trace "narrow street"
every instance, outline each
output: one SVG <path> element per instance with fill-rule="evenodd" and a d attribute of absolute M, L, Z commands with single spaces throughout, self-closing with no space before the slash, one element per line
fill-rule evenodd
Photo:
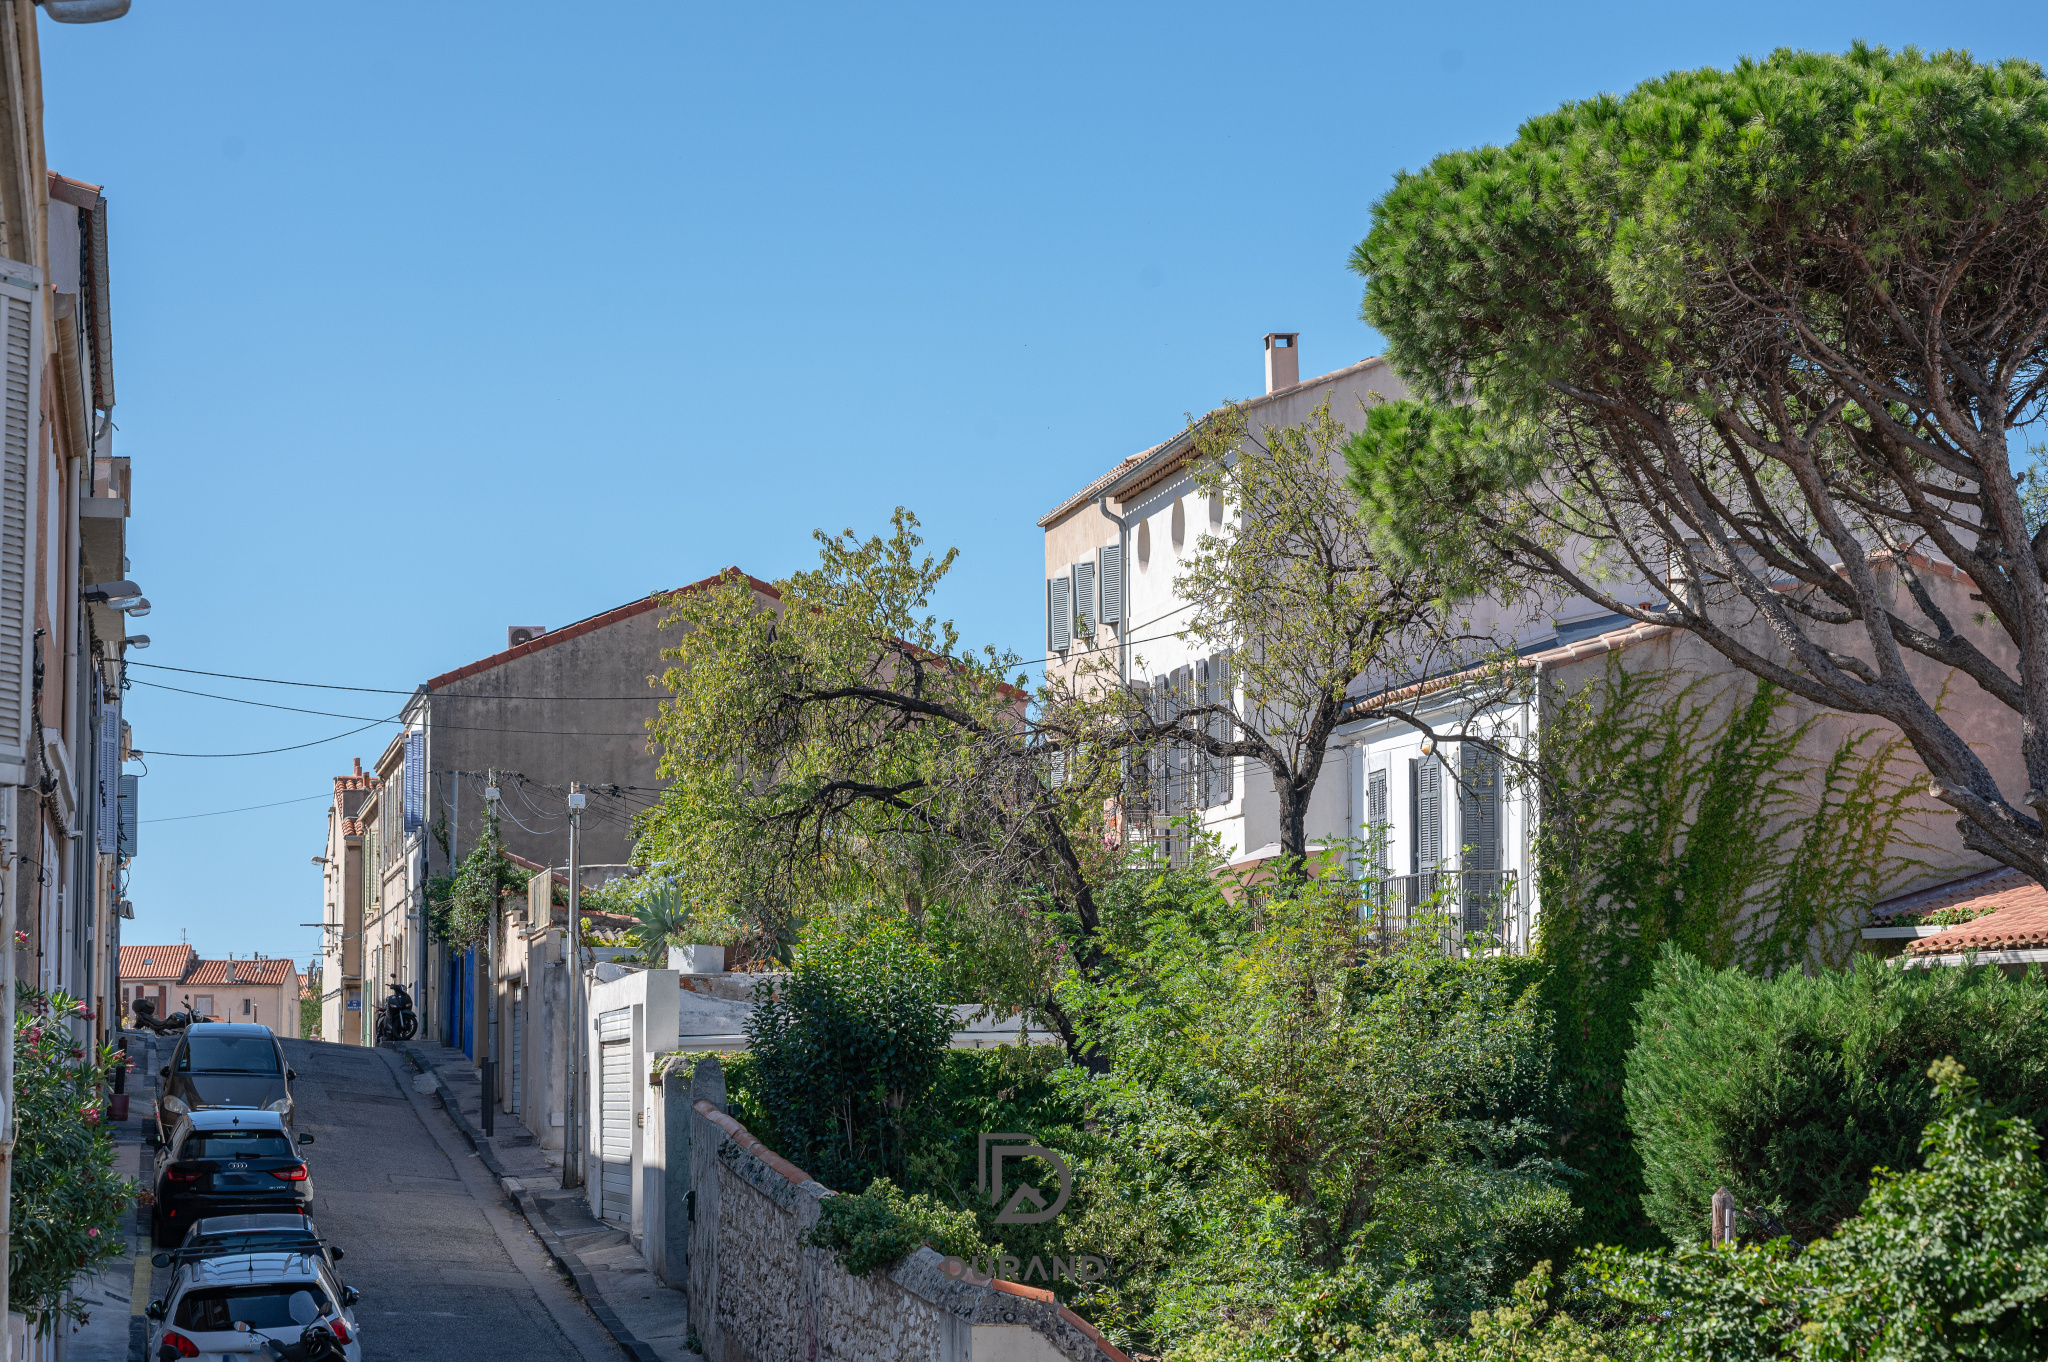
<path fill-rule="evenodd" d="M 401 1057 L 387 1050 L 287 1039 L 282 1044 L 295 1071 L 296 1127 L 317 1137 L 308 1154 L 317 1188 L 313 1215 L 324 1236 L 347 1252 L 341 1275 L 364 1295 L 358 1309 L 366 1358 L 429 1362 L 495 1362 L 512 1355 L 528 1362 L 611 1362 L 619 1350 L 582 1304 L 507 1198 L 433 1101 L 413 1090 L 414 1073 Z M 170 1274 L 157 1269 L 149 1297 L 161 1296 Z M 171 1043 L 159 1040 L 149 1071 L 163 1062 Z"/>

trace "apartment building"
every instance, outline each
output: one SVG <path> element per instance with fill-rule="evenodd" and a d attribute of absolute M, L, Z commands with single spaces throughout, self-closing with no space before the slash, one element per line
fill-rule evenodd
<path fill-rule="evenodd" d="M 205 959 L 190 946 L 182 945 L 124 945 L 119 956 L 119 1006 L 131 1016 L 136 999 L 149 999 L 160 1018 L 189 1006 L 201 1015 L 212 1019 L 266 1025 L 281 1036 L 296 1037 L 300 1035 L 299 1018 L 300 977 L 293 961 L 255 955 L 247 958 Z"/>
<path fill-rule="evenodd" d="M 358 758 L 351 773 L 333 778 L 333 801 L 328 807 L 324 853 L 312 859 L 322 870 L 321 1034 L 325 1039 L 350 1044 L 374 1044 L 370 1018 L 377 999 L 365 1000 L 363 932 L 374 876 L 365 873 L 364 809 L 377 789 L 378 777 L 364 772 Z"/>
<path fill-rule="evenodd" d="M 1713 683 L 1747 681 L 1723 657 L 1681 630 L 1640 624 L 1575 598 L 1537 610 L 1472 602 L 1470 623 L 1515 656 L 1530 681 L 1509 693 L 1477 673 L 1357 678 L 1350 687 L 1349 719 L 1333 734 L 1306 819 L 1310 846 L 1337 847 L 1356 873 L 1372 872 L 1394 901 L 1413 903 L 1450 887 L 1479 925 L 1525 945 L 1537 910 L 1531 877 L 1537 806 L 1506 774 L 1498 755 L 1480 742 L 1438 742 L 1381 709 L 1389 693 L 1434 732 L 1470 733 L 1511 752 L 1531 753 L 1547 713 L 1614 665 Z M 1053 676 L 1092 664 L 1141 689 L 1194 688 L 1206 698 L 1238 703 L 1225 658 L 1207 654 L 1180 633 L 1201 605 L 1183 590 L 1181 572 L 1203 536 L 1233 533 L 1233 509 L 1200 493 L 1191 468 L 1192 436 L 1184 430 L 1115 464 L 1042 516 L 1047 665 Z M 1144 821 L 1120 830 L 1127 841 L 1173 844 L 1176 819 L 1216 836 L 1238 867 L 1253 867 L 1279 853 L 1279 803 L 1265 768 L 1250 760 L 1212 761 L 1174 756 Z M 1265 391 L 1243 402 L 1250 436 L 1304 420 L 1325 400 L 1338 422 L 1356 428 L 1373 402 L 1407 396 L 1406 386 L 1382 359 L 1366 359 L 1308 380 L 1298 379 L 1298 335 L 1274 332 L 1264 337 Z M 2010 790 L 2025 789 L 2012 714 L 1958 675 L 1945 693 L 1958 725 Z M 1905 828 L 1923 865 L 1894 890 L 1980 868 L 1984 860 L 1963 848 L 1951 812 L 1922 800 Z M 1790 721 L 1809 724 L 1802 752 L 1817 768 L 1846 737 L 1881 724 L 1795 702 Z M 1968 582 L 1932 564 L 1923 575 L 1956 619 L 1969 619 Z M 1774 650 L 1760 625 L 1731 626 L 1761 651 Z M 1988 628 L 1981 644 L 1995 656 L 2010 652 L 2010 643 Z M 1645 603 L 1662 602 L 1662 583 L 1638 584 Z"/>

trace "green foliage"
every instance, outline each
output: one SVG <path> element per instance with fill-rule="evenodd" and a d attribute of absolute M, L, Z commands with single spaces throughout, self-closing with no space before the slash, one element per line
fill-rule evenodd
<path fill-rule="evenodd" d="M 2048 1189 L 2034 1129 L 2021 1119 L 2000 1119 L 1979 1099 L 1961 1065 L 1947 1058 L 1928 1068 L 1943 1111 L 1920 1140 L 1923 1170 L 1879 1173 L 1859 1214 L 1796 1257 L 1787 1242 L 1717 1250 L 1689 1243 L 1668 1254 L 1599 1250 L 1590 1259 L 1595 1273 L 1614 1296 L 1656 1313 L 1652 1356 L 1728 1362 L 1774 1359 L 1826 1362 L 1871 1359 L 2027 1362 L 2040 1357 L 2048 1329 Z"/>
<path fill-rule="evenodd" d="M 19 986 L 16 1005 L 14 1103 L 17 1136 L 12 1173 L 10 1304 L 41 1330 L 53 1329 L 61 1318 L 84 1322 L 86 1301 L 68 1295 L 75 1277 L 97 1271 L 126 1252 L 118 1218 L 136 1193 L 134 1182 L 115 1173 L 115 1141 L 102 1119 L 105 1090 L 112 1080 L 117 1053 L 109 1046 L 90 1054 L 71 1034 L 83 1008 L 63 992 L 43 993 Z"/>
<path fill-rule="evenodd" d="M 1783 693 L 1770 687 L 1681 685 L 1611 665 L 1599 680 L 1554 700 L 1541 737 L 1544 816 L 1538 830 L 1537 875 L 1543 911 L 1537 948 L 1574 1111 L 1560 1155 L 1586 1176 L 1574 1185 L 1593 1240 L 1648 1245 L 1658 1232 L 1641 1214 L 1642 1170 L 1621 1105 L 1624 1059 L 1635 1038 L 1635 1007 L 1667 942 L 1716 967 L 1737 964 L 1758 972 L 1842 965 L 1852 957 L 1868 907 L 1915 866 L 1906 818 L 1913 808 L 1897 747 L 1860 734 L 1844 740 L 1817 767 L 1798 755 L 1813 726 L 1788 720 Z"/>
<path fill-rule="evenodd" d="M 1761 1209 L 1801 1241 L 1830 1233 L 1861 1206 L 1873 1169 L 1911 1167 L 1923 1128 L 1938 1112 L 1934 1085 L 1925 1077 L 1930 1060 L 1951 1054 L 1984 1079 L 1987 1098 L 2002 1111 L 2048 1127 L 2048 989 L 2038 972 L 2016 980 L 1995 969 L 1898 970 L 1863 956 L 1853 969 L 1762 978 L 1737 968 L 1715 971 L 1668 947 L 1639 1009 L 1636 1046 L 1629 1056 L 1624 1101 L 1645 1172 L 1645 1209 L 1665 1235 L 1679 1244 L 1706 1236 L 1708 1207 L 1716 1187 L 1727 1186 L 1744 1209 Z"/>
<path fill-rule="evenodd" d="M 524 894 L 531 874 L 514 864 L 505 853 L 496 810 L 487 806 L 478 842 L 457 868 L 454 876 L 430 881 L 427 892 L 428 929 L 434 937 L 460 949 L 486 940 L 491 917 L 507 894 Z"/>
<path fill-rule="evenodd" d="M 828 1187 L 852 1191 L 863 1187 L 876 1176 L 903 1176 L 907 1122 L 935 1084 L 952 1030 L 952 1017 L 939 992 L 939 963 L 898 927 L 885 924 L 855 939 L 821 933 L 803 942 L 786 983 L 760 986 L 746 1029 L 757 1070 L 757 1091 L 778 1139 L 777 1149 Z"/>
<path fill-rule="evenodd" d="M 304 1038 L 319 1038 L 322 1020 L 323 976 L 316 962 L 308 977 L 306 995 L 299 1000 L 300 1016 L 299 1035 Z"/>
<path fill-rule="evenodd" d="M 1567 1244 L 1578 1226 L 1558 1168 L 1539 1154 L 1556 1103 L 1548 1019 L 1537 1004 L 1534 962 L 1515 958 L 1445 959 L 1431 942 L 1369 954 L 1349 881 L 1334 873 L 1304 882 L 1295 897 L 1227 899 L 1213 881 L 1183 906 L 1169 891 L 1114 951 L 1101 983 L 1073 979 L 1062 990 L 1071 1014 L 1087 1018 L 1112 1068 L 1100 1077 L 1069 1069 L 1062 1077 L 1091 1116 L 1081 1148 L 1090 1191 L 1074 1235 L 1112 1259 L 1112 1279 L 1085 1299 L 1101 1325 L 1142 1347 L 1172 1346 L 1230 1320 L 1245 1328 L 1310 1301 L 1321 1317 L 1374 1329 L 1382 1321 L 1437 1332 L 1504 1293 L 1531 1265 Z"/>
<path fill-rule="evenodd" d="M 1395 180 L 1351 262 L 1365 281 L 1363 312 L 1419 401 L 1368 426 L 1348 451 L 1368 518 L 1413 552 L 1444 541 L 1468 547 L 1488 571 L 1550 599 L 1575 593 L 1642 620 L 1645 580 L 1681 583 L 1657 617 L 1687 628 L 1744 669 L 1817 703 L 1898 723 L 1977 850 L 2048 875 L 2048 844 L 2031 809 L 2013 803 L 1939 705 L 1949 668 L 1965 673 L 2018 720 L 2041 711 L 2047 678 L 2004 659 L 2009 647 L 2027 656 L 2047 566 L 2035 553 L 2012 442 L 2048 405 L 2048 285 L 2037 254 L 2048 216 L 2048 79 L 2036 63 L 1856 45 L 1841 55 L 1781 50 L 1726 70 L 1671 71 L 1622 95 L 1579 99 L 1524 123 L 1511 144 L 1450 152 Z M 1968 576 L 1970 599 L 1916 568 L 1909 554 L 1949 562 Z"/>
<path fill-rule="evenodd" d="M 946 1205 L 932 1195 L 905 1192 L 885 1177 L 877 1177 L 863 1193 L 834 1195 L 821 1201 L 819 1221 L 804 1235 L 803 1243 L 831 1251 L 844 1269 L 858 1276 L 893 1265 L 921 1246 L 930 1246 L 943 1254 L 970 1259 L 986 1250 L 978 1234 L 973 1214 Z"/>

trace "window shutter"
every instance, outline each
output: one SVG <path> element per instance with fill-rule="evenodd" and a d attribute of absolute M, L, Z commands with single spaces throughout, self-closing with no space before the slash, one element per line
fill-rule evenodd
<path fill-rule="evenodd" d="M 1460 795 L 1464 825 L 1462 831 L 1463 851 L 1462 870 L 1492 873 L 1501 869 L 1500 786 L 1497 754 L 1474 743 L 1462 743 L 1460 747 L 1462 790 Z"/>
<path fill-rule="evenodd" d="M 1182 746 L 1178 749 L 1180 757 L 1178 775 L 1179 785 L 1175 795 L 1176 806 L 1182 811 L 1191 811 L 1201 806 L 1201 788 L 1202 752 L 1191 746 Z M 1195 699 L 1193 667 L 1183 666 L 1173 672 L 1174 703 L 1176 711 L 1184 713 Z"/>
<path fill-rule="evenodd" d="M 118 701 L 101 709 L 96 757 L 96 848 L 101 854 L 117 854 L 119 847 L 120 714 Z"/>
<path fill-rule="evenodd" d="M 1415 873 L 1420 874 L 1434 871 L 1442 859 L 1442 811 L 1441 788 L 1442 764 L 1435 754 L 1425 754 L 1418 765 L 1416 858 Z"/>
<path fill-rule="evenodd" d="M 413 730 L 406 735 L 403 776 L 403 831 L 408 834 L 420 831 L 424 825 L 424 759 L 425 733 Z"/>
<path fill-rule="evenodd" d="M 1198 751 L 1193 754 L 1197 771 L 1194 794 L 1197 805 L 1205 809 L 1213 806 L 1215 785 L 1215 759 L 1205 752 Z M 1193 664 L 1191 698 L 1195 703 L 1205 705 L 1210 703 L 1210 663 L 1208 659 L 1199 659 Z M 1214 716 L 1203 715 L 1199 730 L 1206 736 L 1214 736 Z"/>
<path fill-rule="evenodd" d="M 1124 617 L 1124 575 L 1123 550 L 1121 544 L 1112 544 L 1097 550 L 1097 560 L 1099 591 L 1099 608 L 1097 617 L 1102 623 L 1121 624 Z"/>
<path fill-rule="evenodd" d="M 1169 818 L 1173 812 L 1170 803 L 1175 745 L 1168 741 L 1156 745 L 1152 757 L 1153 795 L 1152 806 L 1155 820 Z M 1154 721 L 1163 725 L 1171 715 L 1169 679 L 1163 675 L 1154 677 L 1152 684 L 1152 700 Z"/>
<path fill-rule="evenodd" d="M 1371 850 L 1370 863 L 1378 873 L 1384 875 L 1388 867 L 1386 828 L 1388 817 L 1388 773 L 1384 770 L 1369 772 L 1367 780 L 1367 836 Z"/>
<path fill-rule="evenodd" d="M 139 790 L 139 775 L 123 774 L 119 778 L 119 804 L 120 854 L 123 858 L 131 858 L 136 854 L 138 817 L 137 812 L 137 798 Z"/>
<path fill-rule="evenodd" d="M 1070 580 L 1067 574 L 1063 573 L 1048 581 L 1048 645 L 1051 652 L 1064 652 L 1071 648 L 1073 615 L 1071 605 Z"/>
<path fill-rule="evenodd" d="M 25 782 L 30 741 L 33 656 L 30 564 L 36 552 L 36 528 L 30 513 L 36 494 L 36 472 L 30 456 L 38 407 L 40 270 L 12 261 L 0 261 L 0 782 Z"/>
<path fill-rule="evenodd" d="M 1072 565 L 1072 596 L 1074 617 L 1073 628 L 1075 634 L 1084 638 L 1092 638 L 1095 633 L 1096 591 L 1096 564 L 1092 561 L 1082 561 Z"/>

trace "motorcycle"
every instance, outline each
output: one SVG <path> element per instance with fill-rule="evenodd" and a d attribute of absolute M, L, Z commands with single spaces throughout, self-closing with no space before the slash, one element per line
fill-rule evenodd
<path fill-rule="evenodd" d="M 381 1044 L 388 1040 L 409 1040 L 417 1035 L 417 1018 L 412 998 L 405 986 L 393 979 L 391 991 L 378 1014 L 376 1025 L 376 1041 Z"/>
<path fill-rule="evenodd" d="M 347 1362 L 347 1354 L 331 1330 L 326 1324 L 316 1323 L 305 1327 L 297 1344 L 283 1344 L 259 1335 L 254 1335 L 253 1340 L 259 1350 L 253 1355 L 269 1362 Z"/>
<path fill-rule="evenodd" d="M 137 1027 L 157 1035 L 181 1035 L 193 1022 L 206 1020 L 188 1010 L 175 1012 L 164 1018 L 157 1018 L 155 1001 L 146 998 L 136 998 L 131 1008 Z"/>

